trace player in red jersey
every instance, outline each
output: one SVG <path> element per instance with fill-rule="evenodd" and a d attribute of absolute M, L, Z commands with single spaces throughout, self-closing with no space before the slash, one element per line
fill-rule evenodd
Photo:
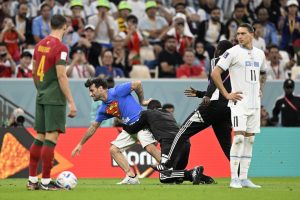
<path fill-rule="evenodd" d="M 33 58 L 33 79 L 37 90 L 36 105 L 35 128 L 37 135 L 30 149 L 29 178 L 27 185 L 27 190 L 35 190 L 39 189 L 46 190 L 56 190 L 60 188 L 51 180 L 50 175 L 54 157 L 54 150 L 60 133 L 65 133 L 66 115 L 66 104 L 67 102 L 70 111 L 68 115 L 70 117 L 76 117 L 76 107 L 70 90 L 65 67 L 68 53 L 68 49 L 61 41 L 64 34 L 67 28 L 66 19 L 60 15 L 54 15 L 51 19 L 51 34 L 38 43 L 35 48 Z M 41 184 L 39 184 L 37 173 L 38 164 L 41 159 L 42 161 L 42 175 Z"/>

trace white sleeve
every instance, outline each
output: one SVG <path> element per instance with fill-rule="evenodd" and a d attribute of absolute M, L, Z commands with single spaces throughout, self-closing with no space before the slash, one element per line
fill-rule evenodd
<path fill-rule="evenodd" d="M 220 60 L 218 61 L 217 66 L 221 67 L 225 72 L 230 67 L 234 57 L 233 52 L 234 51 L 231 51 L 227 50 L 227 52 L 226 50 L 222 56 L 220 56 Z"/>

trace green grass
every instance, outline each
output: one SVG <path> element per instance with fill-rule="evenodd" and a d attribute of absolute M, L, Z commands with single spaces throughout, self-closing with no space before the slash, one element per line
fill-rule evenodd
<path fill-rule="evenodd" d="M 229 179 L 216 179 L 219 184 L 211 185 L 192 185 L 188 183 L 181 185 L 168 185 L 160 184 L 157 179 L 141 179 L 141 185 L 116 185 L 117 179 L 80 179 L 76 188 L 71 191 L 28 191 L 25 189 L 26 179 L 4 179 L 0 180 L 0 200 L 5 200 L 9 199 L 14 200 L 24 199 L 29 200 L 35 199 L 44 200 L 54 200 L 58 199 L 67 200 L 75 200 L 79 199 L 94 200 L 109 200 L 113 199 L 124 200 L 130 199 L 147 200 L 152 200 L 163 199 L 172 200 L 177 199 L 184 200 L 199 199 L 212 200 L 216 199 L 221 200 L 233 200 L 238 199 L 245 200 L 249 199 L 254 200 L 293 200 L 291 199 L 300 200 L 300 177 L 294 178 L 284 178 L 252 178 L 253 182 L 264 186 L 260 189 L 249 189 L 245 188 L 241 189 L 230 189 L 228 186 Z"/>

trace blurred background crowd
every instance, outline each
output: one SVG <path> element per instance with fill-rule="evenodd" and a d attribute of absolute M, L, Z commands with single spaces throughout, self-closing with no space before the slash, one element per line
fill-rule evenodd
<path fill-rule="evenodd" d="M 283 79 L 300 79 L 300 49 L 300 28 L 299 1 L 295 0 L 150 0 L 130 0 L 124 1 L 114 0 L 0 0 L 0 77 L 10 77 L 25 78 L 33 76 L 31 62 L 34 45 L 50 33 L 50 17 L 55 14 L 63 14 L 67 19 L 69 27 L 64 37 L 63 41 L 69 49 L 69 57 L 67 69 L 67 75 L 71 78 L 86 78 L 95 76 L 121 78 L 193 78 L 206 79 L 208 72 L 211 58 L 213 58 L 216 45 L 221 40 L 229 40 L 236 44 L 235 37 L 238 25 L 245 22 L 250 23 L 255 27 L 255 37 L 253 41 L 253 45 L 263 50 L 267 57 L 267 70 L 268 80 Z"/>

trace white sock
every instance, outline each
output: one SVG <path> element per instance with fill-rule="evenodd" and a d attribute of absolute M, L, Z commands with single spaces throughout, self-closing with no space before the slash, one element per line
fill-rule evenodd
<path fill-rule="evenodd" d="M 231 178 L 234 179 L 238 178 L 238 168 L 240 163 L 242 152 L 243 154 L 244 146 L 244 136 L 242 135 L 235 135 L 233 139 L 233 141 L 230 152 L 230 162 L 231 174 Z"/>
<path fill-rule="evenodd" d="M 32 183 L 37 183 L 38 181 L 38 176 L 29 176 L 29 181 Z"/>
<path fill-rule="evenodd" d="M 252 152 L 254 140 L 255 136 L 251 136 L 249 137 L 245 137 L 244 142 L 244 150 L 241 158 L 240 165 L 240 177 L 238 178 L 242 179 L 240 180 L 247 179 L 248 172 L 252 158 Z"/>
<path fill-rule="evenodd" d="M 51 179 L 52 178 L 43 178 L 42 177 L 41 182 L 43 185 L 48 185 L 50 183 Z"/>

